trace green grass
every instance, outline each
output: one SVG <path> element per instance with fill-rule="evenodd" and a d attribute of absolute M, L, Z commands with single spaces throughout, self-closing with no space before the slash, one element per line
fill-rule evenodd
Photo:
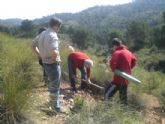
<path fill-rule="evenodd" d="M 114 101 L 109 104 L 109 105 L 102 102 L 99 103 L 95 101 L 96 102 L 92 101 L 92 102 L 85 101 L 84 105 L 80 106 L 82 107 L 82 109 L 75 113 L 75 112 L 72 113 L 66 122 L 66 124 L 144 124 L 145 121 L 144 120 L 143 113 L 140 112 L 132 109 L 133 108 L 125 107 L 119 104 Z"/>
<path fill-rule="evenodd" d="M 164 55 L 162 51 L 159 51 L 158 54 L 153 54 L 150 56 L 148 48 L 137 52 L 139 63 L 133 71 L 133 75 L 142 81 L 142 84 L 138 86 L 131 83 L 129 87 L 129 91 L 131 92 L 130 101 L 131 107 L 124 107 L 119 104 L 113 101 L 109 107 L 103 103 L 97 103 L 95 102 L 91 103 L 87 102 L 84 98 L 75 98 L 75 108 L 82 108 L 77 111 L 71 114 L 67 124 L 130 124 L 143 124 L 144 122 L 143 114 L 139 110 L 139 106 L 144 106 L 145 102 L 139 97 L 144 93 L 152 94 L 158 97 L 161 102 L 162 107 L 165 109 L 165 83 L 163 83 L 165 79 L 164 73 L 157 71 L 150 71 L 146 70 L 148 65 L 151 63 L 155 63 L 156 60 L 164 60 Z M 35 58 L 30 48 L 31 42 L 30 40 L 23 39 L 19 39 L 0 33 L 0 89 L 0 114 L 4 116 L 0 117 L 1 123 L 7 124 L 20 122 L 22 118 L 25 119 L 24 112 L 28 107 L 27 103 L 31 90 L 37 81 L 38 76 L 36 76 L 37 69 L 35 63 Z M 93 82 L 101 86 L 104 86 L 112 80 L 112 76 L 113 74 L 103 62 L 106 57 L 98 57 L 89 53 L 88 51 L 84 51 L 94 60 L 94 66 L 92 69 L 91 78 Z M 67 58 L 69 54 L 67 47 L 68 42 L 62 42 L 61 52 L 62 62 L 61 64 L 63 72 L 68 72 L 67 65 Z"/>
<path fill-rule="evenodd" d="M 30 41 L 22 39 L 17 39 L 13 37 L 10 37 L 6 35 L 0 33 L 1 40 L 0 43 L 3 44 L 0 49 L 1 51 L 0 56 L 1 60 L 0 67 L 0 95 L 1 93 L 0 101 L 1 111 L 0 111 L 3 116 L 2 115 L 0 124 L 1 123 L 11 124 L 11 123 L 15 124 L 16 123 L 21 122 L 21 120 L 26 118 L 23 115 L 23 111 L 25 110 L 27 101 L 29 97 L 30 96 L 28 96 L 34 84 L 35 71 L 34 68 L 34 56 L 32 56 L 32 53 L 30 47 Z"/>

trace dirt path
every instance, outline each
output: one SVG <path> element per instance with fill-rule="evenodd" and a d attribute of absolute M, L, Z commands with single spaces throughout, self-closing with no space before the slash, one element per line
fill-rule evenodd
<path fill-rule="evenodd" d="M 47 90 L 47 87 L 44 87 L 41 85 L 34 89 L 31 95 L 31 99 L 32 99 L 30 102 L 31 109 L 28 110 L 27 115 L 29 116 L 30 120 L 31 121 L 25 123 L 29 124 L 65 124 L 66 120 L 69 116 L 70 108 L 72 108 L 74 104 L 73 101 L 73 97 L 74 99 L 75 95 L 81 96 L 83 96 L 92 101 L 93 97 L 89 95 L 89 94 L 82 91 L 80 91 L 76 94 L 74 95 L 72 92 L 70 92 L 70 87 L 68 83 L 61 83 L 61 96 L 60 94 L 61 100 L 61 106 L 62 106 L 65 113 L 58 113 L 58 114 L 54 112 L 51 108 L 49 104 L 49 94 Z"/>
<path fill-rule="evenodd" d="M 165 118 L 163 117 L 161 117 L 160 110 L 160 104 L 158 98 L 152 95 L 146 94 L 144 94 L 145 99 L 146 97 L 146 103 L 147 101 L 146 106 L 146 123 L 149 124 L 165 124 Z"/>
<path fill-rule="evenodd" d="M 78 93 L 74 95 L 71 91 L 70 93 L 70 87 L 68 83 L 61 83 L 61 93 L 60 98 L 61 96 L 61 102 L 63 109 L 66 112 L 64 113 L 55 113 L 51 108 L 49 102 L 49 94 L 47 90 L 47 87 L 43 87 L 42 84 L 34 89 L 32 93 L 31 94 L 31 101 L 29 102 L 30 106 L 30 108 L 27 113 L 28 117 L 29 117 L 30 121 L 26 122 L 26 124 L 65 124 L 66 121 L 69 116 L 70 109 L 72 108 L 74 104 L 73 102 L 74 102 L 73 98 L 77 95 L 78 96 L 82 96 L 86 98 L 88 100 L 94 100 L 94 96 L 92 96 L 88 93 L 81 91 Z M 161 117 L 160 112 L 160 104 L 158 98 L 152 95 L 147 94 L 143 94 L 146 104 L 146 124 L 165 124 L 165 118 Z"/>

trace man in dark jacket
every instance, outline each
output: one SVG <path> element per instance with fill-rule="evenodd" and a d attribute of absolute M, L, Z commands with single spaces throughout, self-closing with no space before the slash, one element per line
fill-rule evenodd
<path fill-rule="evenodd" d="M 109 61 L 109 65 L 112 71 L 115 71 L 113 70 L 117 69 L 121 71 L 131 75 L 131 69 L 135 66 L 136 62 L 136 59 L 134 55 L 128 50 L 126 46 L 123 45 L 121 40 L 118 38 L 114 38 L 112 42 L 113 50 L 114 48 L 114 53 L 112 55 L 111 59 Z M 121 77 L 115 74 L 114 75 L 113 80 L 112 82 L 106 90 L 105 95 L 105 99 L 107 100 L 111 98 L 117 91 L 119 91 L 120 99 L 122 103 L 127 104 L 127 87 L 129 83 L 129 81 L 128 80 Z"/>
<path fill-rule="evenodd" d="M 86 88 L 84 86 L 84 82 L 89 82 L 90 84 L 90 69 L 93 65 L 93 61 L 85 54 L 81 52 L 72 52 L 68 57 L 68 62 L 69 76 L 71 84 L 72 87 L 74 92 L 77 92 L 75 84 L 76 83 L 77 73 L 76 74 L 77 67 L 81 72 L 81 89 L 82 89 Z"/>

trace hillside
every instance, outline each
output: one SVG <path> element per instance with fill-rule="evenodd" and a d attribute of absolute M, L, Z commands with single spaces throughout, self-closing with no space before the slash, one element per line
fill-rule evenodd
<path fill-rule="evenodd" d="M 139 20 L 144 21 L 152 25 L 155 25 L 161 22 L 163 20 L 159 17 L 161 17 L 161 12 L 165 10 L 165 1 L 163 0 L 149 0 L 151 1 L 135 2 L 127 4 L 120 5 L 114 6 L 98 6 L 90 8 L 78 13 L 72 14 L 70 13 L 56 14 L 56 16 L 60 17 L 65 23 L 70 24 L 77 24 L 85 26 L 89 26 L 95 29 L 98 29 L 99 27 L 106 28 L 108 25 L 108 28 L 125 28 L 130 20 Z M 41 19 L 38 19 L 34 20 L 35 25 L 36 24 L 47 23 L 50 18 L 51 17 L 55 15 L 53 15 L 51 16 L 45 17 Z"/>
<path fill-rule="evenodd" d="M 8 19 L 4 20 L 0 19 L 0 25 L 5 26 L 10 26 L 8 27 L 13 26 L 17 26 L 21 25 L 22 20 L 20 19 Z"/>
<path fill-rule="evenodd" d="M 112 29 L 113 28 L 122 28 L 122 29 L 126 28 L 129 21 L 134 20 L 139 20 L 144 21 L 152 25 L 156 25 L 162 22 L 162 18 L 160 18 L 162 13 L 165 9 L 165 1 L 163 0 L 135 0 L 135 2 L 121 5 L 111 6 L 97 6 L 90 8 L 87 9 L 78 13 L 73 13 L 75 14 L 70 13 L 66 13 L 54 14 L 49 16 L 45 16 L 42 18 L 37 19 L 33 20 L 33 23 L 37 25 L 47 23 L 50 18 L 54 16 L 60 17 L 65 23 L 67 26 L 67 24 L 72 25 L 78 25 L 89 26 L 93 29 L 106 28 Z M 14 26 L 21 25 L 21 19 L 8 19 L 6 20 L 0 20 L 0 25 L 5 25 Z"/>
<path fill-rule="evenodd" d="M 109 26 L 109 28 L 125 28 L 130 20 L 141 20 L 153 25 L 157 24 L 161 21 L 160 16 L 162 10 L 163 12 L 165 5 L 165 1 L 164 0 L 163 4 L 156 3 L 158 4 L 146 4 L 148 5 L 135 3 L 131 4 L 128 4 L 116 6 L 106 6 L 90 8 L 91 9 L 86 10 L 75 15 L 74 15 L 76 19 L 73 18 L 74 21 L 75 19 L 80 25 L 84 25 L 91 26 L 94 28 L 105 27 Z M 58 15 L 62 18 L 66 18 L 62 15 Z M 67 18 L 66 20 L 68 20 Z"/>

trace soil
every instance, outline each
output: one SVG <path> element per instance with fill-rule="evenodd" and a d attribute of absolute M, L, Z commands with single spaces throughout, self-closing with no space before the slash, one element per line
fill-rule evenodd
<path fill-rule="evenodd" d="M 94 96 L 93 96 L 86 92 L 82 91 L 78 91 L 78 93 L 74 94 L 75 93 L 71 92 L 69 84 L 65 82 L 61 83 L 61 93 L 60 97 L 61 99 L 62 113 L 57 113 L 54 111 L 52 109 L 49 103 L 49 94 L 47 88 L 47 87 L 41 85 L 35 88 L 31 94 L 31 100 L 29 103 L 31 107 L 30 108 L 27 113 L 28 117 L 30 119 L 27 123 L 26 121 L 25 124 L 65 124 L 66 120 L 69 116 L 70 109 L 72 109 L 74 104 L 74 100 L 73 100 L 75 96 L 80 96 L 84 97 L 89 100 L 94 100 Z"/>
<path fill-rule="evenodd" d="M 161 109 L 160 104 L 158 98 L 152 95 L 148 94 L 144 94 L 143 98 L 144 96 L 146 99 L 146 103 L 147 101 L 146 106 L 146 123 L 149 124 L 165 124 L 165 117 L 162 117 L 161 114 Z"/>
<path fill-rule="evenodd" d="M 70 109 L 73 108 L 74 102 L 74 100 L 73 100 L 75 96 L 82 96 L 88 100 L 100 100 L 100 96 L 92 95 L 88 92 L 80 91 L 76 94 L 74 94 L 70 91 L 70 87 L 68 83 L 64 82 L 62 83 L 61 84 L 61 96 L 60 94 L 61 99 L 62 109 L 63 109 L 63 113 L 57 113 L 52 110 L 49 103 L 49 94 L 47 90 L 47 87 L 42 86 L 42 84 L 35 88 L 31 94 L 31 101 L 29 101 L 30 108 L 27 113 L 29 119 L 27 123 L 26 121 L 25 124 L 65 124 L 66 121 L 69 116 Z M 160 108 L 160 104 L 158 98 L 152 95 L 147 94 L 143 94 L 144 99 L 145 97 L 146 103 L 146 108 L 145 112 L 146 112 L 145 118 L 146 120 L 146 124 L 165 124 L 165 118 L 161 116 Z"/>

